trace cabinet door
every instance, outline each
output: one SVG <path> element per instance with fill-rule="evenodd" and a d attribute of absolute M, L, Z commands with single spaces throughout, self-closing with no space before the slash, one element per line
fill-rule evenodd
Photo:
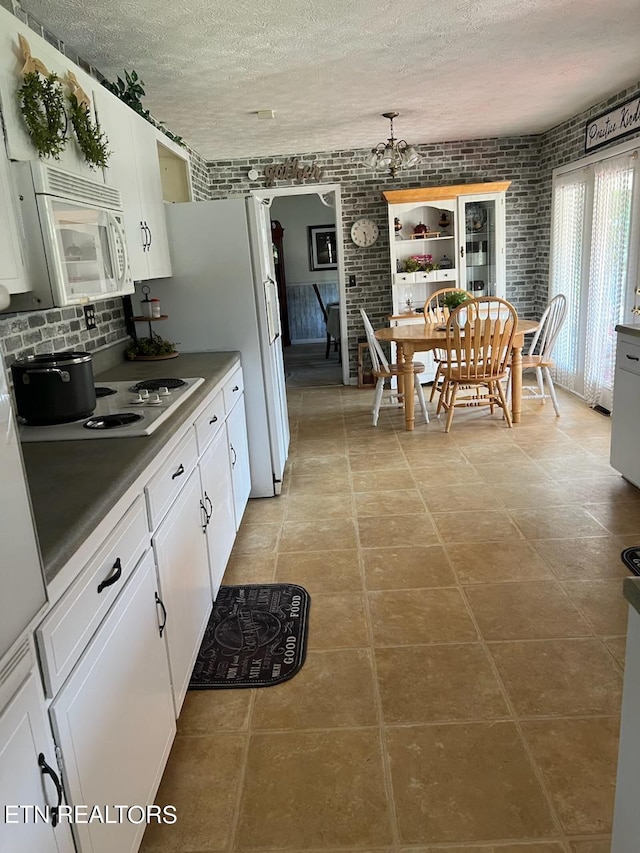
<path fill-rule="evenodd" d="M 200 461 L 200 471 L 204 502 L 208 510 L 210 518 L 207 528 L 207 541 L 212 591 L 212 598 L 216 598 L 234 541 L 236 533 L 234 496 L 226 432 L 222 428 Z"/>
<path fill-rule="evenodd" d="M 176 717 L 180 711 L 200 644 L 212 607 L 212 600 L 201 491 L 199 475 L 196 468 L 152 539 L 156 559 L 161 595 L 167 611 L 166 634 Z"/>
<path fill-rule="evenodd" d="M 17 212 L 13 202 L 13 193 L 9 177 L 9 167 L 4 146 L 0 137 L 0 198 L 4 199 L 0 207 L 0 282 L 11 294 L 27 292 L 30 288 L 26 276 L 20 247 Z"/>
<path fill-rule="evenodd" d="M 115 96 L 103 87 L 97 87 L 94 91 L 94 100 L 101 127 L 109 140 L 109 149 L 111 153 L 105 173 L 107 183 L 119 190 L 122 196 L 125 232 L 132 276 L 135 281 L 148 278 L 148 268 L 146 246 L 148 240 L 142 226 L 142 218 L 139 185 L 131 122 L 132 110 Z"/>
<path fill-rule="evenodd" d="M 145 806 L 153 802 L 175 733 L 175 725 L 165 643 L 158 630 L 162 617 L 156 602 L 155 566 L 150 550 L 135 571 L 70 677 L 50 707 L 57 742 L 62 752 L 67 795 L 72 804 L 110 806 L 121 804 Z M 79 850 L 94 853 L 134 853 L 138 848 L 146 825 L 130 823 L 126 820 L 121 823 L 78 823 L 75 828 Z"/>
<path fill-rule="evenodd" d="M 226 424 L 233 488 L 236 530 L 239 528 L 249 496 L 251 489 L 251 480 L 249 462 L 248 444 L 244 400 L 244 395 L 242 395 L 228 416 Z"/>
<path fill-rule="evenodd" d="M 640 419 L 640 375 L 617 367 L 615 374 L 611 438 L 611 465 L 633 484 L 640 488 L 640 458 L 637 447 L 637 430 Z M 618 359 L 620 356 L 620 349 L 623 342 L 618 340 Z M 633 348 L 640 356 L 640 347 Z"/>
<path fill-rule="evenodd" d="M 458 251 L 460 272 L 459 281 L 461 287 L 469 290 L 474 297 L 494 295 L 504 299 L 506 294 L 505 275 L 505 206 L 504 193 L 459 196 L 458 202 Z"/>
<path fill-rule="evenodd" d="M 135 154 L 142 218 L 147 236 L 147 245 L 146 254 L 148 269 L 146 277 L 151 278 L 169 277 L 172 273 L 169 252 L 165 212 L 155 128 L 144 119 L 132 113 L 131 119 L 132 123 L 133 147 Z"/>
<path fill-rule="evenodd" d="M 45 760 L 54 773 L 58 774 L 53 744 L 44 708 L 44 703 L 36 681 L 37 677 L 32 671 L 0 717 L 0 800 L 3 810 L 5 806 L 36 806 L 43 811 L 46 805 L 55 806 L 59 800 L 51 777 L 42 773 L 38 758 L 42 753 Z M 15 811 L 11 813 L 11 820 L 21 815 L 19 822 L 7 824 L 4 813 L 0 825 L 0 850 L 15 853 L 70 853 L 74 849 L 68 822 L 63 820 L 56 828 L 45 822 L 34 822 L 32 812 L 29 822 L 24 822 L 22 814 Z"/>

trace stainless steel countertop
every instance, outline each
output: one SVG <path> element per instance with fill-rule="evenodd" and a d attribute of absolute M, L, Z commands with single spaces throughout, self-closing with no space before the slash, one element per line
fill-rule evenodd
<path fill-rule="evenodd" d="M 109 511 L 156 457 L 165 443 L 189 420 L 200 403 L 240 358 L 240 352 L 213 352 L 209 353 L 181 353 L 178 358 L 156 362 L 124 362 L 95 377 L 97 384 L 115 380 L 137 380 L 165 377 L 204 377 L 205 382 L 193 392 L 167 421 L 149 436 L 85 441 L 38 442 L 21 445 L 23 452 L 46 578 L 50 583 Z"/>

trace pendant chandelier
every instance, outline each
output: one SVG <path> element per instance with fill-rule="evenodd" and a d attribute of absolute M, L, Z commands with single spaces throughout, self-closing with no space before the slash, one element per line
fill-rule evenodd
<path fill-rule="evenodd" d="M 413 146 L 409 144 L 404 140 L 395 140 L 393 129 L 393 120 L 400 114 L 394 110 L 381 114 L 390 121 L 390 136 L 386 142 L 380 142 L 371 152 L 370 156 L 366 158 L 365 164 L 377 171 L 383 171 L 388 170 L 391 176 L 395 177 L 399 169 L 406 168 L 416 165 L 420 162 L 421 158 Z"/>

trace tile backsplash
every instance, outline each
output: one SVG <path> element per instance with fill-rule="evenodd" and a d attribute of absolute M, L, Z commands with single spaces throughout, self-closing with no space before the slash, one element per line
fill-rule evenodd
<path fill-rule="evenodd" d="M 0 315 L 0 346 L 7 368 L 14 360 L 31 355 L 54 351 L 74 349 L 90 352 L 128 337 L 121 298 L 114 298 L 95 302 L 97 327 L 88 331 L 85 327 L 83 306 L 76 306 L 6 315 Z"/>

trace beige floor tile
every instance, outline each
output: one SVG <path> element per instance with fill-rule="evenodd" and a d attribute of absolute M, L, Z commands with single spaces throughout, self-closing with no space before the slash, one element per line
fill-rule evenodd
<path fill-rule="evenodd" d="M 396 471 L 408 467 L 406 458 L 400 449 L 393 451 L 381 451 L 376 454 L 365 454 L 353 455 L 349 457 L 349 465 L 353 473 L 364 472 L 379 470 L 389 470 Z"/>
<path fill-rule="evenodd" d="M 420 447 L 403 446 L 403 450 L 411 468 L 420 470 L 424 468 L 429 468 L 434 464 L 451 466 L 460 464 L 465 465 L 470 461 L 465 456 L 461 448 L 452 444 L 448 446 L 440 446 L 435 449 L 432 442 L 432 437 L 429 435 L 429 439 Z"/>
<path fill-rule="evenodd" d="M 511 540 L 507 542 L 481 542 L 470 544 L 447 544 L 445 548 L 460 583 L 465 584 L 538 580 L 553 578 L 553 574 L 544 561 L 525 540 Z"/>
<path fill-rule="evenodd" d="M 247 729 L 251 701 L 254 691 L 249 689 L 237 690 L 189 690 L 186 695 L 178 722 L 178 735 L 211 735 L 227 731 L 243 731 Z"/>
<path fill-rule="evenodd" d="M 583 508 L 574 506 L 556 507 L 524 510 L 520 509 L 513 509 L 510 514 L 524 535 L 528 540 L 541 539 L 553 539 L 600 536 L 605 535 L 607 531 Z"/>
<path fill-rule="evenodd" d="M 233 554 L 272 553 L 276 548 L 282 527 L 282 524 L 263 524 L 243 523 L 240 527 L 233 548 Z"/>
<path fill-rule="evenodd" d="M 584 508 L 612 534 L 640 534 L 640 501 L 634 501 L 624 502 L 588 503 Z"/>
<path fill-rule="evenodd" d="M 601 643 L 595 639 L 557 639 L 553 640 L 491 643 L 489 647 L 516 712 L 521 716 L 550 716 L 611 715 L 619 713 L 622 679 Z"/>
<path fill-rule="evenodd" d="M 236 585 L 258 583 L 270 583 L 274 581 L 276 554 L 264 553 L 256 554 L 232 554 L 227 565 L 223 579 L 224 585 Z"/>
<path fill-rule="evenodd" d="M 571 853 L 611 853 L 611 838 L 598 840 L 581 840 L 568 842 Z"/>
<path fill-rule="evenodd" d="M 462 510 L 466 507 L 475 506 L 478 501 L 478 484 L 460 484 L 437 487 L 433 485 L 427 486 L 421 486 L 420 491 L 429 511 L 434 512 L 453 512 Z M 483 510 L 502 509 L 502 505 L 489 488 L 482 491 L 482 504 Z"/>
<path fill-rule="evenodd" d="M 424 511 L 424 505 L 417 489 L 410 490 L 381 492 L 377 491 L 371 492 L 362 492 L 355 494 L 356 517 L 394 515 L 404 515 Z"/>
<path fill-rule="evenodd" d="M 510 509 L 520 509 L 561 506 L 571 503 L 568 495 L 563 486 L 553 482 L 545 483 L 528 483 L 523 487 L 523 483 L 496 483 L 487 488 L 490 496 L 498 502 L 500 506 Z M 484 492 L 483 494 L 483 506 L 484 504 Z"/>
<path fill-rule="evenodd" d="M 352 494 L 330 494 L 324 495 L 320 498 L 316 495 L 292 494 L 288 496 L 286 510 L 286 521 L 314 521 L 318 519 L 337 518 L 348 518 L 354 515 Z"/>
<path fill-rule="evenodd" d="M 431 516 L 424 512 L 410 515 L 370 516 L 358 518 L 359 543 L 362 548 L 372 548 L 405 546 L 408 542 L 415 541 L 424 546 L 434 545 L 438 544 L 438 539 Z"/>
<path fill-rule="evenodd" d="M 283 521 L 288 498 L 285 496 L 281 495 L 277 497 L 267 498 L 257 498 L 249 500 L 243 517 L 243 523 L 247 524 L 256 523 L 280 523 Z"/>
<path fill-rule="evenodd" d="M 577 502 L 581 504 L 612 502 L 616 503 L 623 502 L 640 501 L 640 491 L 635 487 L 618 475 L 613 475 L 583 480 L 563 480 L 562 489 L 571 498 L 571 502 Z"/>
<path fill-rule="evenodd" d="M 617 637 L 607 637 L 603 638 L 607 647 L 620 667 L 624 668 L 626 649 L 626 643 L 627 641 L 625 636 L 621 636 Z"/>
<path fill-rule="evenodd" d="M 532 483 L 551 483 L 549 476 L 535 463 L 530 461 L 514 463 L 502 463 L 497 461 L 489 464 L 482 462 L 481 450 L 479 450 L 477 459 L 474 463 L 475 468 L 484 483 L 493 484 L 515 483 L 528 485 Z"/>
<path fill-rule="evenodd" d="M 338 594 L 315 594 L 312 599 L 310 613 L 308 650 L 317 650 L 337 648 L 357 648 L 369 646 L 369 637 L 364 596 L 360 594 L 348 593 Z"/>
<path fill-rule="evenodd" d="M 522 539 L 522 535 L 511 519 L 506 510 L 489 510 L 476 513 L 467 510 L 456 512 L 433 512 L 433 520 L 444 543 L 495 542 Z"/>
<path fill-rule="evenodd" d="M 475 641 L 478 635 L 458 589 L 443 588 L 435 589 L 380 591 L 368 593 L 374 641 L 376 647 Z"/>
<path fill-rule="evenodd" d="M 317 457 L 305 455 L 296 457 L 293 466 L 293 472 L 295 477 L 313 477 L 324 478 L 330 476 L 334 476 L 338 477 L 348 473 L 348 465 L 346 455 L 340 456 L 323 456 Z"/>
<path fill-rule="evenodd" d="M 352 549 L 357 546 L 356 532 L 354 522 L 350 519 L 320 519 L 314 522 L 284 522 L 279 547 L 280 553 L 291 552 L 322 551 Z"/>
<path fill-rule="evenodd" d="M 475 466 L 467 463 L 450 465 L 437 461 L 437 456 L 432 465 L 427 468 L 415 469 L 415 480 L 418 485 L 424 487 L 437 488 L 455 485 L 466 485 L 482 482 Z"/>
<path fill-rule="evenodd" d="M 565 847 L 559 842 L 549 841 L 551 842 L 538 842 L 522 844 L 504 844 L 475 845 L 436 846 L 401 848 L 400 853 L 566 853 Z M 593 851 L 593 853 L 600 853 L 600 851 Z"/>
<path fill-rule="evenodd" d="M 302 456 L 313 457 L 322 456 L 345 455 L 347 444 L 345 435 L 341 432 L 340 434 L 322 438 L 301 438 L 297 440 L 295 450 L 296 456 Z"/>
<path fill-rule="evenodd" d="M 363 576 L 360 570 L 357 550 L 279 553 L 276 563 L 276 582 L 295 582 L 306 588 L 311 594 L 354 591 L 361 591 L 363 587 Z"/>
<path fill-rule="evenodd" d="M 325 474 L 316 476 L 299 474 L 293 473 L 291 477 L 288 495 L 312 495 L 321 500 L 324 495 L 330 495 L 351 494 L 351 482 L 348 473 L 344 472 L 340 474 Z"/>
<path fill-rule="evenodd" d="M 416 484 L 410 470 L 408 468 L 401 470 L 382 471 L 378 470 L 363 471 L 352 474 L 353 491 L 357 493 L 362 492 L 381 491 L 414 489 Z"/>
<path fill-rule="evenodd" d="M 423 546 L 416 544 L 415 546 L 390 548 L 362 549 L 366 586 L 368 590 L 422 588 L 455 585 L 455 578 L 444 549 L 441 545 Z"/>
<path fill-rule="evenodd" d="M 486 651 L 480 644 L 447 644 L 427 647 L 421 646 L 377 649 L 375 653 L 377 675 L 386 725 L 504 718 L 510 715 Z"/>
<path fill-rule="evenodd" d="M 483 637 L 488 640 L 570 638 L 590 635 L 590 628 L 558 583 L 551 581 L 537 581 L 467 586 L 465 592 Z"/>
<path fill-rule="evenodd" d="M 582 478 L 589 479 L 596 477 L 610 476 L 616 474 L 606 460 L 596 460 L 592 455 L 585 452 L 581 458 L 575 455 L 569 457 L 550 460 L 540 460 L 537 464 L 555 480 L 559 482 L 566 480 L 573 480 Z"/>
<path fill-rule="evenodd" d="M 253 730 L 278 730 L 376 726 L 377 720 L 371 653 L 368 649 L 341 649 L 326 651 L 309 651 L 302 669 L 291 679 L 270 689 L 257 691 L 251 722 Z"/>
<path fill-rule="evenodd" d="M 159 806 L 172 805 L 176 807 L 177 821 L 174 825 L 150 824 L 145 833 L 141 853 L 189 853 L 193 851 L 224 851 L 231 840 L 232 821 L 237 789 L 240 780 L 241 758 L 246 736 L 230 735 L 217 735 L 206 737 L 179 737 L 175 740 L 156 800 Z"/>
<path fill-rule="evenodd" d="M 381 748 L 378 731 L 351 730 L 317 733 L 255 734 L 251 739 L 235 848 L 244 851 L 266 848 L 305 850 L 315 847 L 370 846 L 391 843 L 390 811 L 384 784 Z"/>
<path fill-rule="evenodd" d="M 601 635 L 626 635 L 628 613 L 628 603 L 622 593 L 623 580 L 589 580 L 564 582 L 562 586 L 582 613 L 595 632 Z"/>
<path fill-rule="evenodd" d="M 387 729 L 393 788 L 401 842 L 414 844 L 477 841 L 496 839 L 532 839 L 553 836 L 555 827 L 544 796 L 514 725 L 507 722 L 395 728 Z"/>
<path fill-rule="evenodd" d="M 531 544 L 547 563 L 559 580 L 571 580 L 605 578 L 623 578 L 628 574 L 620 559 L 620 554 L 624 546 L 620 538 L 607 536 L 585 538 L 571 538 L 560 540 L 532 540 Z"/>
<path fill-rule="evenodd" d="M 588 719 L 535 721 L 523 723 L 523 730 L 565 831 L 571 834 L 605 833 L 611 830 L 618 748 L 618 718 L 601 717 Z"/>

